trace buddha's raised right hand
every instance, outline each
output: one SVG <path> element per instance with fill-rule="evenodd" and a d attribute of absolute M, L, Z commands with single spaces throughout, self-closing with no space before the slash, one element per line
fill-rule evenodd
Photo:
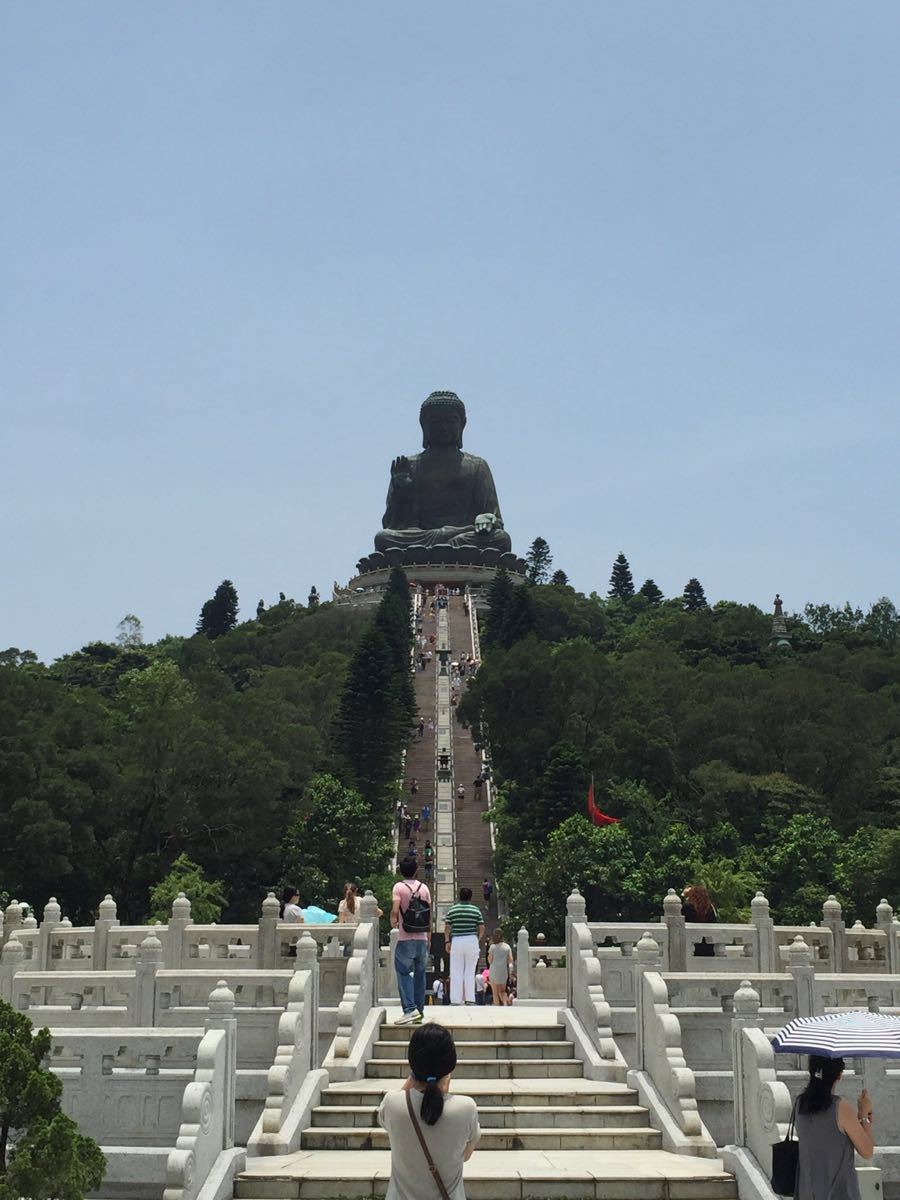
<path fill-rule="evenodd" d="M 410 465 L 408 457 L 402 455 L 395 458 L 391 464 L 391 474 L 392 480 L 398 481 L 398 477 L 403 477 L 410 478 Z"/>

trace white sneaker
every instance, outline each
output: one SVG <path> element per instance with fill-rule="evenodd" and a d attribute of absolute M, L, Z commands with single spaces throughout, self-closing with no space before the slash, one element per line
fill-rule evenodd
<path fill-rule="evenodd" d="M 392 1023 L 395 1025 L 409 1025 L 421 1021 L 422 1017 L 418 1010 L 414 1010 L 408 1013 L 404 1013 Z"/>

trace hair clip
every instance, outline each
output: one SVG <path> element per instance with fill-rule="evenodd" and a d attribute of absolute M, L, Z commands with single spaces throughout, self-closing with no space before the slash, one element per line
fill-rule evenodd
<path fill-rule="evenodd" d="M 437 1081 L 437 1077 L 435 1076 L 430 1076 L 426 1077 L 426 1082 L 429 1083 L 433 1083 Z"/>

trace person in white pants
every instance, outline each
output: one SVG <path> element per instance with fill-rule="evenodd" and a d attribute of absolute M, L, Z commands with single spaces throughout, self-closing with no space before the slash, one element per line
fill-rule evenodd
<path fill-rule="evenodd" d="M 480 946 L 485 930 L 484 922 L 480 909 L 471 902 L 473 891 L 469 888 L 461 888 L 459 894 L 459 900 L 447 910 L 445 918 L 445 944 L 450 949 L 450 1004 L 475 1004 L 475 975 L 480 955 Z"/>

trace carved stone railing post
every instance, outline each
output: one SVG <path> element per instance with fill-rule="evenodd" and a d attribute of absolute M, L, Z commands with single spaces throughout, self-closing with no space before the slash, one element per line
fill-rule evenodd
<path fill-rule="evenodd" d="M 62 919 L 62 910 L 55 897 L 51 897 L 44 907 L 42 920 L 40 926 L 37 953 L 36 970 L 47 970 L 50 962 L 51 940 L 52 933 L 58 926 Z"/>
<path fill-rule="evenodd" d="M 371 989 L 369 1000 L 371 1005 L 375 1005 L 378 1000 L 378 972 L 379 922 L 377 901 L 371 889 L 367 889 L 363 896 L 359 900 L 359 927 L 365 926 L 371 931 L 367 939 L 367 951 L 369 959 L 369 966 L 368 973 Z"/>
<path fill-rule="evenodd" d="M 680 896 L 670 887 L 663 901 L 663 922 L 668 928 L 668 969 L 673 972 L 686 970 L 686 925 L 682 910 L 682 901 Z"/>
<path fill-rule="evenodd" d="M 759 1017 L 760 1003 L 760 996 L 752 987 L 746 979 L 733 995 L 734 1011 L 731 1028 L 733 1062 L 737 1064 L 742 1053 L 742 1030 L 746 1028 L 762 1029 L 763 1023 Z M 735 1066 L 733 1078 L 735 1145 L 746 1145 L 745 1083 Z"/>
<path fill-rule="evenodd" d="M 168 922 L 168 934 L 166 939 L 164 956 L 166 968 L 177 969 L 189 965 L 183 957 L 184 939 L 184 931 L 191 922 L 191 903 L 183 891 L 178 893 L 172 904 L 171 915 Z"/>
<path fill-rule="evenodd" d="M 694 1074 L 685 1061 L 682 1045 L 681 1027 L 677 1015 L 671 1011 L 666 981 L 658 971 L 643 970 L 637 978 L 639 988 L 637 994 L 636 1022 L 641 1031 L 642 1061 L 639 1068 L 648 1074 L 682 1133 L 701 1140 L 709 1137 L 704 1132 L 696 1097 L 696 1084 Z"/>
<path fill-rule="evenodd" d="M 319 968 L 317 956 L 317 944 L 310 934 L 304 932 L 297 944 L 296 970 L 309 972 L 308 999 L 309 1040 L 308 1059 L 305 1069 L 311 1069 L 319 1066 Z"/>
<path fill-rule="evenodd" d="M 280 915 L 280 905 L 274 892 L 270 891 L 262 902 L 259 920 L 258 953 L 258 965 L 260 969 L 275 969 L 278 964 L 277 927 Z"/>
<path fill-rule="evenodd" d="M 4 938 L 7 942 L 12 935 L 13 937 L 22 924 L 23 918 L 23 911 L 21 906 L 16 899 L 12 899 L 5 911 L 5 916 L 3 928 Z"/>
<path fill-rule="evenodd" d="M 226 1032 L 226 1057 L 224 1111 L 225 1125 L 223 1133 L 223 1149 L 234 1147 L 235 1129 L 237 1051 L 237 1020 L 235 1016 L 235 996 L 224 980 L 220 980 L 210 994 L 208 1003 L 209 1013 L 204 1022 L 206 1030 L 219 1029 Z"/>
<path fill-rule="evenodd" d="M 135 979 L 131 1018 L 135 1026 L 150 1027 L 156 1024 L 156 973 L 163 965 L 163 947 L 161 941 L 152 934 L 143 940 L 139 948 L 135 969 Z"/>
<path fill-rule="evenodd" d="M 528 930 L 523 927 L 519 929 L 517 937 L 516 956 L 516 974 L 517 996 L 523 999 L 531 998 L 532 994 L 531 983 L 531 969 L 529 937 Z"/>
<path fill-rule="evenodd" d="M 830 895 L 824 903 L 822 908 L 823 918 L 822 925 L 830 929 L 832 933 L 834 964 L 833 970 L 837 973 L 853 970 L 848 964 L 845 934 L 846 928 L 842 915 L 842 908 L 834 895 Z"/>
<path fill-rule="evenodd" d="M 23 946 L 16 937 L 10 937 L 6 942 L 0 953 L 0 998 L 13 1004 L 13 979 L 18 972 L 24 969 L 25 951 Z"/>
<path fill-rule="evenodd" d="M 567 1007 L 575 1007 L 576 986 L 575 975 L 577 964 L 578 951 L 577 940 L 571 937 L 573 924 L 586 922 L 586 906 L 584 897 L 574 888 L 566 900 L 566 929 L 567 969 L 566 973 L 567 989 Z"/>
<path fill-rule="evenodd" d="M 777 961 L 777 952 L 774 931 L 774 921 L 771 916 L 769 902 L 762 891 L 757 891 L 751 902 L 751 922 L 757 930 L 758 948 L 758 972 L 763 973 L 776 972 L 780 970 L 780 965 Z"/>
<path fill-rule="evenodd" d="M 106 895 L 98 907 L 98 917 L 94 925 L 94 932 L 92 950 L 92 965 L 94 969 L 101 970 L 108 969 L 108 946 L 109 930 L 119 925 L 116 903 L 110 893 Z"/>
<path fill-rule="evenodd" d="M 884 897 L 876 908 L 876 927 L 884 931 L 886 942 L 885 958 L 886 964 L 886 969 L 889 974 L 900 974 L 900 943 L 895 935 L 894 910 Z"/>
<path fill-rule="evenodd" d="M 661 966 L 661 957 L 660 946 L 648 931 L 641 936 L 634 949 L 633 980 L 634 994 L 636 998 L 636 1017 L 641 1002 L 642 990 L 642 976 L 648 970 L 659 971 Z M 639 1069 L 645 1070 L 643 1022 L 636 1018 L 636 1059 Z"/>
<path fill-rule="evenodd" d="M 807 1017 L 816 1015 L 815 973 L 813 966 L 813 951 L 799 933 L 788 948 L 788 969 L 794 980 L 796 1003 L 796 1017 Z"/>
<path fill-rule="evenodd" d="M 762 1029 L 746 1025 L 737 1031 L 734 1043 L 734 1073 L 735 1089 L 741 1088 L 740 1103 L 735 1102 L 735 1144 L 749 1150 L 765 1173 L 771 1169 L 771 1149 L 773 1144 L 785 1136 L 791 1110 L 791 1099 L 787 1086 L 777 1079 L 773 1048 Z"/>

